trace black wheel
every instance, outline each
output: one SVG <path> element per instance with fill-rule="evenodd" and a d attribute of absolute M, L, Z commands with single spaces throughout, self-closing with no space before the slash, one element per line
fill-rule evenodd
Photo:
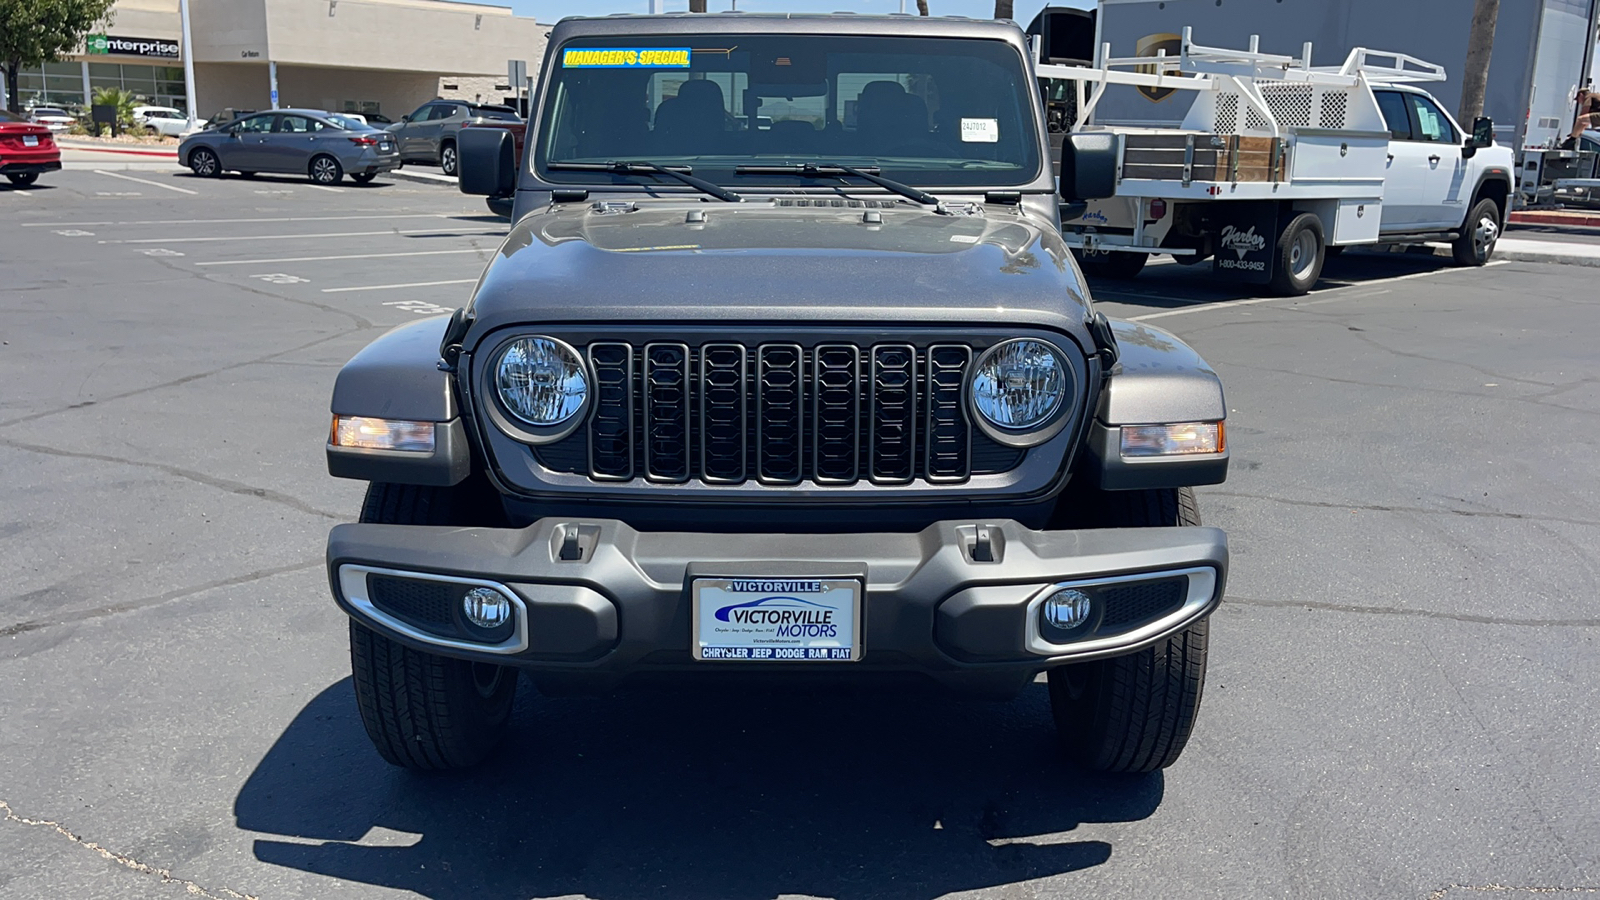
<path fill-rule="evenodd" d="M 416 770 L 436 770 L 468 767 L 483 761 L 500 745 L 509 721 L 517 685 L 517 671 L 511 667 L 469 662 L 420 651 L 390 640 L 352 619 L 350 626 L 350 646 L 354 687 L 360 716 L 375 749 L 390 764 Z M 425 525 L 501 524 L 502 514 L 473 491 L 470 483 L 452 489 L 375 483 L 369 487 L 361 516 L 362 522 Z"/>
<path fill-rule="evenodd" d="M 6 176 L 14 186 L 23 187 L 31 185 L 37 181 L 38 176 L 38 172 L 24 172 L 22 173 L 11 173 Z"/>
<path fill-rule="evenodd" d="M 1323 229 L 1319 218 L 1312 214 L 1300 214 L 1291 219 L 1280 232 L 1276 246 L 1270 285 L 1274 292 L 1282 296 L 1296 296 L 1305 294 L 1318 279 L 1325 259 L 1325 245 Z"/>
<path fill-rule="evenodd" d="M 355 173 L 351 175 L 352 180 L 359 184 L 370 184 L 375 178 L 377 173 Z"/>
<path fill-rule="evenodd" d="M 1148 261 L 1148 255 L 1141 252 L 1095 251 L 1080 251 L 1079 261 L 1086 274 L 1116 279 L 1133 279 L 1140 273 Z"/>
<path fill-rule="evenodd" d="M 453 142 L 446 142 L 441 146 L 440 155 L 440 166 L 443 174 L 447 176 L 456 176 L 458 166 L 458 156 L 456 146 Z"/>
<path fill-rule="evenodd" d="M 310 161 L 308 173 L 311 180 L 318 185 L 331 186 L 339 183 L 343 176 L 342 166 L 334 157 L 326 155 L 318 155 Z"/>
<path fill-rule="evenodd" d="M 215 153 L 208 148 L 200 147 L 192 151 L 188 159 L 189 166 L 195 175 L 203 177 L 219 177 L 222 173 L 219 159 Z"/>
<path fill-rule="evenodd" d="M 1459 266 L 1470 267 L 1481 267 L 1489 261 L 1501 232 L 1499 207 L 1490 199 L 1482 199 L 1474 206 L 1466 220 L 1460 237 L 1452 243 L 1452 252 L 1455 263 Z"/>
<path fill-rule="evenodd" d="M 1209 621 L 1203 620 L 1182 631 L 1132 654 L 1055 668 L 1048 675 L 1052 711 L 1066 754 L 1077 764 L 1093 770 L 1123 773 L 1151 772 L 1174 764 L 1185 748 L 1197 717 L 1205 679 Z M 1097 493 L 1096 525 L 1108 527 L 1192 526 L 1201 524 L 1196 500 L 1190 488 Z"/>

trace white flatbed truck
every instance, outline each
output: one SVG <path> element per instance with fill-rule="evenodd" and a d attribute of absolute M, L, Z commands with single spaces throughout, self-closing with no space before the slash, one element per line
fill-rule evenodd
<path fill-rule="evenodd" d="M 1100 66 L 1035 65 L 1044 83 L 1068 82 L 1079 111 L 1070 131 L 1110 133 L 1118 145 L 1117 194 L 1064 221 L 1065 235 L 1089 273 L 1132 278 L 1152 254 L 1167 254 L 1191 266 L 1211 258 L 1216 274 L 1267 284 L 1282 294 L 1303 294 L 1316 282 L 1327 254 L 1351 246 L 1447 241 L 1463 266 L 1486 263 L 1505 221 L 1512 184 L 1512 153 L 1494 143 L 1492 122 L 1481 117 L 1467 135 L 1417 83 L 1445 80 L 1443 68 L 1404 54 L 1355 48 L 1339 67 L 1312 67 L 1309 43 L 1298 58 L 1260 52 L 1255 38 L 1244 52 L 1196 45 L 1186 27 L 1177 56 L 1112 58 L 1110 45 L 1102 47 Z M 1178 129 L 1094 125 L 1093 111 L 1110 85 L 1128 85 L 1154 91 L 1189 90 L 1198 94 Z"/>

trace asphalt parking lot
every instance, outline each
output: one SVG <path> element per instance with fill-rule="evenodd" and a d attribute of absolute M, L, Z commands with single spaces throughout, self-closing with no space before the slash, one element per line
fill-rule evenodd
<path fill-rule="evenodd" d="M 31 191 L 0 190 L 0 722 L 0 897 L 305 897 L 884 898 L 1185 897 L 1516 898 L 1600 893 L 1600 478 L 1599 302 L 1591 269 L 1513 261 L 1469 272 L 1432 257 L 1351 253 L 1329 262 L 1318 290 L 1303 299 L 1266 299 L 1170 263 L 1096 292 L 1105 311 L 1177 332 L 1208 358 L 1227 383 L 1234 462 L 1229 483 L 1199 492 L 1206 521 L 1228 529 L 1234 556 L 1227 601 L 1213 620 L 1210 679 L 1198 727 L 1183 760 L 1161 774 L 1130 779 L 1087 776 L 1058 764 L 1043 686 L 1008 704 L 844 693 L 751 695 L 633 693 L 601 698 L 544 698 L 524 690 L 508 749 L 475 773 L 423 778 L 387 767 L 370 747 L 353 706 L 343 617 L 330 602 L 321 556 L 328 527 L 355 518 L 364 486 L 327 477 L 323 460 L 332 378 L 342 363 L 386 328 L 460 305 L 506 228 L 477 201 L 440 186 L 389 181 L 325 190 L 291 178 L 205 180 L 154 167 L 56 172 Z"/>

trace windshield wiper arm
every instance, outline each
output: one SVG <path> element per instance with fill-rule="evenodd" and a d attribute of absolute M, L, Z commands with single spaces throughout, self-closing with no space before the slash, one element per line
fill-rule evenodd
<path fill-rule="evenodd" d="M 807 164 L 790 165 L 744 165 L 736 167 L 735 174 L 793 174 L 809 178 L 823 178 L 847 175 L 866 180 L 918 203 L 939 207 L 942 203 L 938 198 L 912 186 L 879 176 L 880 167 L 856 167 L 832 163 Z"/>
<path fill-rule="evenodd" d="M 712 182 L 693 176 L 691 166 L 670 167 L 647 161 L 613 161 L 601 163 L 549 162 L 545 167 L 552 170 L 610 172 L 616 174 L 664 174 L 725 202 L 740 202 L 743 198 L 738 194 Z"/>

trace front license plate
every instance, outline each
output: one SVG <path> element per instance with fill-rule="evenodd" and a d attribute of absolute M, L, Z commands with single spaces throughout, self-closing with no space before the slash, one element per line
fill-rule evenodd
<path fill-rule="evenodd" d="M 23 135 L 23 146 L 33 147 L 39 145 L 39 139 L 37 135 Z"/>
<path fill-rule="evenodd" d="M 697 577 L 692 584 L 694 635 L 693 653 L 696 660 L 724 660 L 770 662 L 847 662 L 861 659 L 859 631 L 862 583 L 853 579 L 757 578 L 721 579 Z"/>

